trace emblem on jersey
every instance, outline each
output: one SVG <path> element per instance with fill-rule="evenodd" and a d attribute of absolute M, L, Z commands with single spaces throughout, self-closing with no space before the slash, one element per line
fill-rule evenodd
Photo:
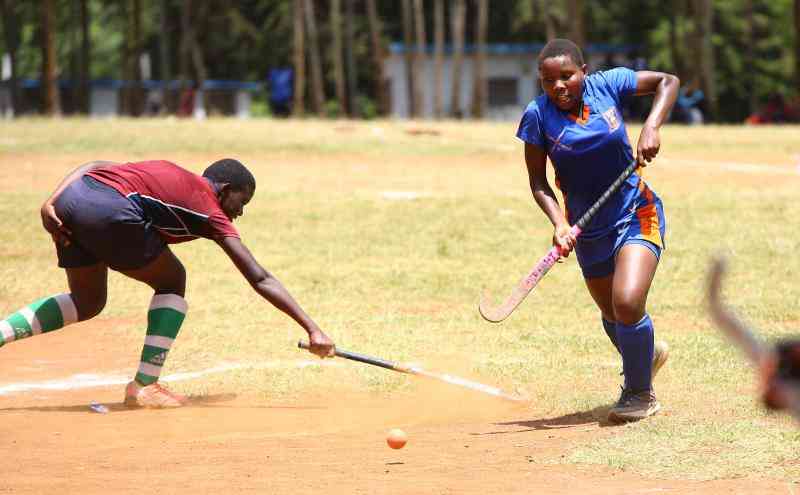
<path fill-rule="evenodd" d="M 613 106 L 601 114 L 607 123 L 609 127 L 609 132 L 613 132 L 620 127 L 620 121 L 616 111 L 616 107 Z"/>

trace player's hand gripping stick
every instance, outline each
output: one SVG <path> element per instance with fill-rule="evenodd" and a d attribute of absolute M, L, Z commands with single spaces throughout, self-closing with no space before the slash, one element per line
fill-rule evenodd
<path fill-rule="evenodd" d="M 499 306 L 491 306 L 489 302 L 491 298 L 485 290 L 481 296 L 479 304 L 479 312 L 484 319 L 491 322 L 499 322 L 507 318 L 562 256 L 560 249 L 554 245 L 549 251 L 536 265 L 517 285 L 513 290 L 511 295 Z M 618 190 L 621 185 L 637 168 L 637 163 L 633 161 L 615 180 L 589 209 L 585 212 L 571 229 L 571 234 L 577 238 L 596 213 L 614 193 Z"/>

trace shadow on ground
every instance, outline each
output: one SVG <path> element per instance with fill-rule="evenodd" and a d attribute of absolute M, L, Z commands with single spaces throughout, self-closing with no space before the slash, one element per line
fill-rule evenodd
<path fill-rule="evenodd" d="M 491 435 L 516 433 L 534 430 L 548 430 L 569 428 L 581 426 L 596 425 L 601 427 L 618 426 L 618 424 L 607 421 L 607 414 L 612 405 L 610 405 L 599 406 L 590 410 L 571 413 L 556 417 L 545 418 L 526 420 L 514 420 L 495 424 L 499 426 L 519 426 L 523 428 L 510 431 L 506 430 L 477 433 L 473 433 L 473 435 Z"/>
<path fill-rule="evenodd" d="M 0 408 L 0 412 L 28 411 L 47 412 L 66 412 L 89 413 L 94 412 L 87 403 L 82 403 L 74 405 L 40 406 L 31 406 Z M 231 393 L 225 394 L 213 394 L 198 396 L 188 396 L 189 402 L 185 407 L 195 408 L 198 407 L 215 407 L 235 399 L 238 395 Z M 120 402 L 114 402 L 112 403 L 97 403 L 106 407 L 110 413 L 113 412 L 130 411 L 135 410 L 126 406 Z"/>

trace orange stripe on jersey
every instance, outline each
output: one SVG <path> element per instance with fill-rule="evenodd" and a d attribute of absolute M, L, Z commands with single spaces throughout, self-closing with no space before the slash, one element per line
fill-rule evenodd
<path fill-rule="evenodd" d="M 641 235 L 644 239 L 651 242 L 659 247 L 663 248 L 663 243 L 660 232 L 660 224 L 657 209 L 655 203 L 650 203 L 641 207 L 636 210 L 636 216 L 639 222 Z"/>
<path fill-rule="evenodd" d="M 590 107 L 587 103 L 583 103 L 581 109 L 582 107 L 582 113 L 580 116 L 576 116 L 571 113 L 567 113 L 567 118 L 571 120 L 580 124 L 585 124 L 588 122 L 590 113 Z"/>
<path fill-rule="evenodd" d="M 652 191 L 647 185 L 644 181 L 641 171 L 641 168 L 637 168 L 637 173 L 640 177 L 638 188 L 639 192 L 643 195 L 645 199 L 648 204 L 654 202 L 654 196 Z"/>

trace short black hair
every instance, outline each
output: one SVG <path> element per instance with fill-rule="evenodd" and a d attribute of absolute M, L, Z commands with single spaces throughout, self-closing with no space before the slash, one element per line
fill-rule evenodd
<path fill-rule="evenodd" d="M 240 162 L 234 159 L 226 158 L 217 161 L 208 166 L 203 173 L 203 177 L 207 178 L 214 182 L 221 183 L 227 183 L 235 190 L 243 190 L 248 189 L 254 192 L 256 187 L 255 179 L 251 172 Z"/>
<path fill-rule="evenodd" d="M 556 38 L 548 42 L 540 52 L 538 58 L 538 64 L 541 65 L 546 59 L 561 56 L 569 56 L 576 65 L 580 67 L 585 64 L 581 50 L 575 43 L 567 39 Z"/>

